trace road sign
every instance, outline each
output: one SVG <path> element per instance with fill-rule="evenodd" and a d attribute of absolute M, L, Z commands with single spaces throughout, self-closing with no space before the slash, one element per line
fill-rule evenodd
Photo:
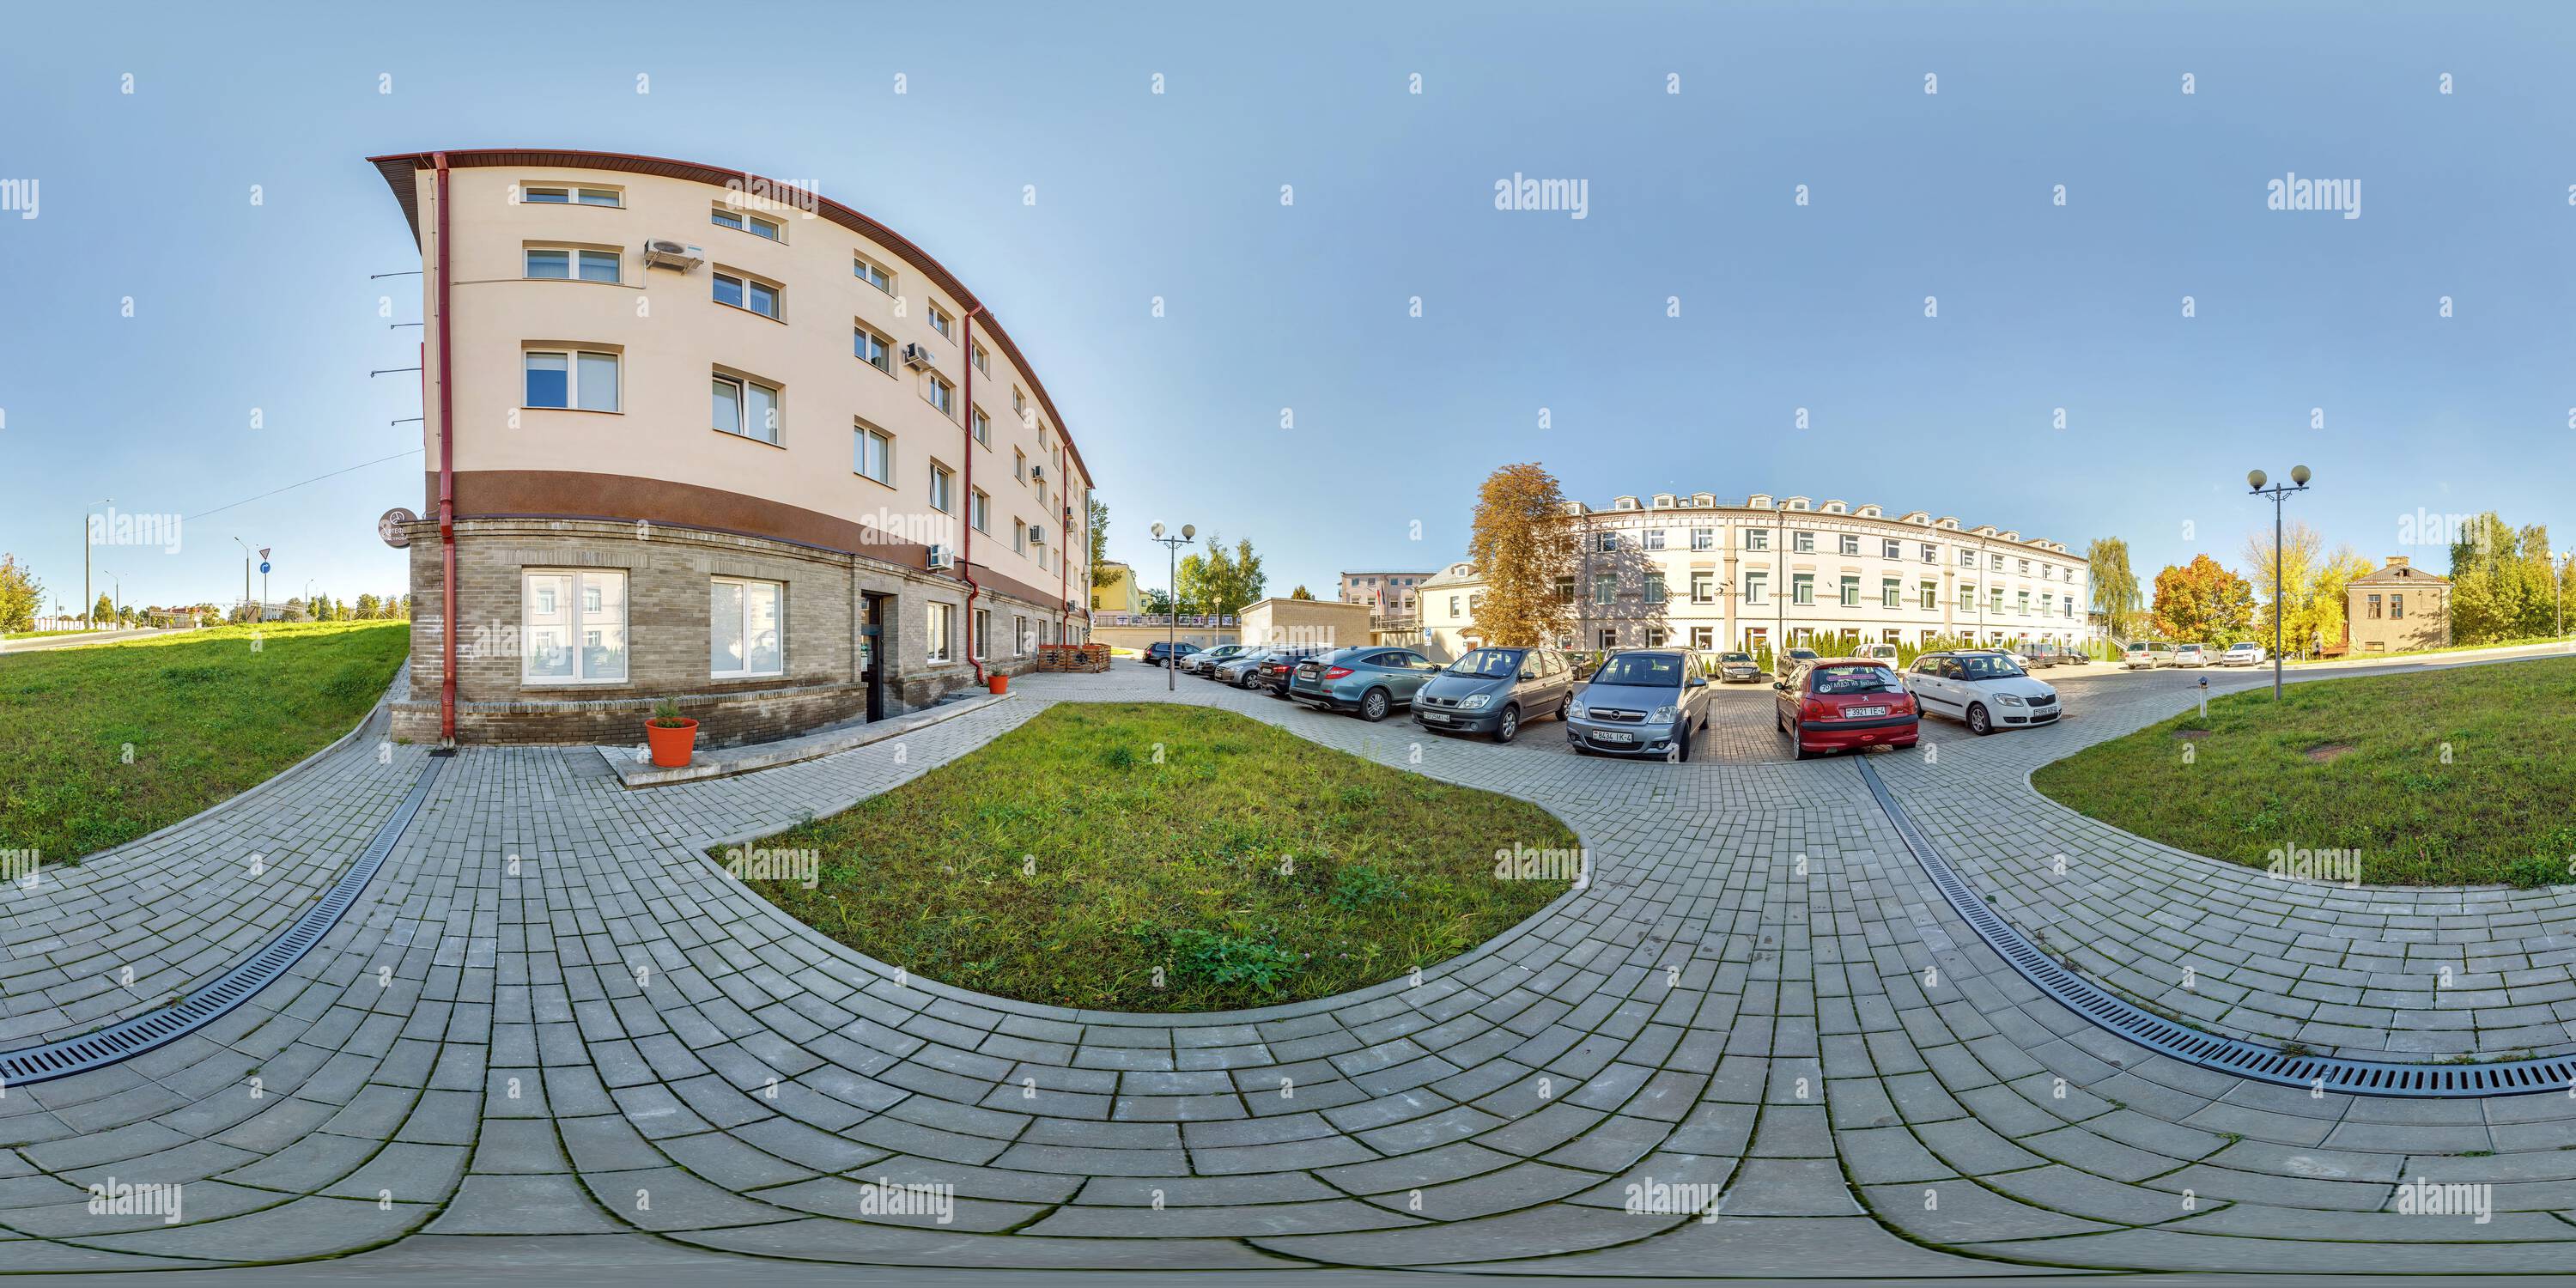
<path fill-rule="evenodd" d="M 408 508 L 396 507 L 385 512 L 379 519 L 378 528 L 380 537 L 387 546 L 398 549 L 406 548 L 410 540 L 405 526 L 418 521 L 418 516 Z"/>
<path fill-rule="evenodd" d="M 268 562 L 264 561 L 259 565 L 259 571 L 263 574 L 271 573 L 271 566 Z"/>

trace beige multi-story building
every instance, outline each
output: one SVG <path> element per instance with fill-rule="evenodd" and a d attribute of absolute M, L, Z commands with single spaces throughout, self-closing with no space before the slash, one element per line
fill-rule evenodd
<path fill-rule="evenodd" d="M 1570 502 L 1566 518 L 1578 529 L 1578 563 L 1557 587 L 1570 604 L 1574 627 L 1559 643 L 1566 648 L 1598 649 L 1676 645 L 1705 650 L 1811 647 L 1965 639 L 1979 644 L 2076 646 L 2093 639 L 2085 558 L 2054 542 L 1918 511 L 1889 516 L 1880 506 L 1755 493 L 1740 504 L 1721 505 L 1711 493 L 1617 497 L 1606 511 Z M 1420 587 L 1425 642 L 1447 657 L 1482 640 L 1474 624 L 1483 583 L 1471 564 L 1454 564 Z"/>
<path fill-rule="evenodd" d="M 856 211 L 799 186 L 694 163 L 601 152 L 509 148 L 374 157 L 423 251 L 425 513 L 407 529 L 415 607 L 411 696 L 393 709 L 398 733 L 426 740 L 635 742 L 654 702 L 673 699 L 714 743 L 777 736 L 829 721 L 897 715 L 994 672 L 1027 670 L 1040 644 L 1080 641 L 1088 615 L 1088 470 L 1035 371 L 982 301 L 922 249 Z"/>
<path fill-rule="evenodd" d="M 1415 616 L 1419 587 L 1433 574 L 1425 571 L 1377 571 L 1355 572 L 1344 571 L 1339 575 L 1339 602 L 1367 605 L 1374 618 L 1402 618 Z"/>
<path fill-rule="evenodd" d="M 2448 603 L 2449 579 L 2411 566 L 2408 557 L 2390 557 L 2382 568 L 2349 583 L 2346 592 L 2346 642 L 2352 653 L 2397 652 L 2448 647 L 2451 642 Z"/>

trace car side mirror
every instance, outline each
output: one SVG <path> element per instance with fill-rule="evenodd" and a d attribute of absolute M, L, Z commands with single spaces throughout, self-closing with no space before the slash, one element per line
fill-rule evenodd
<path fill-rule="evenodd" d="M 1786 692 L 1788 687 L 1784 681 L 1776 681 L 1771 687 L 1778 691 Z"/>
<path fill-rule="evenodd" d="M 1689 687 L 1704 687 L 1708 681 L 1704 676 L 1695 676 L 1690 677 L 1689 683 Z"/>

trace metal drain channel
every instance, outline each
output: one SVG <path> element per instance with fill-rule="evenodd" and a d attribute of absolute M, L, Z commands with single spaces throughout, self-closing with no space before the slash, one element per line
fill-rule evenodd
<path fill-rule="evenodd" d="M 2170 1021 L 2092 983 L 2036 947 L 1971 889 L 1938 848 L 1921 833 L 1865 759 L 1854 758 L 1860 774 L 1914 856 L 1956 912 L 2015 970 L 2055 1001 L 2116 1036 L 2185 1063 L 2275 1085 L 2356 1095 L 2429 1098 L 2468 1098 L 2564 1091 L 2576 1096 L 2576 1055 L 2469 1065 L 2435 1065 L 2287 1054 L 2275 1048 L 2201 1032 Z"/>
<path fill-rule="evenodd" d="M 340 920 L 382 865 L 426 799 L 445 759 L 432 755 L 407 796 L 376 833 L 360 856 L 320 899 L 274 940 L 173 1006 L 125 1019 L 99 1030 L 39 1046 L 0 1053 L 0 1085 L 21 1085 L 66 1077 L 123 1061 L 193 1033 L 232 1011 L 288 971 Z"/>

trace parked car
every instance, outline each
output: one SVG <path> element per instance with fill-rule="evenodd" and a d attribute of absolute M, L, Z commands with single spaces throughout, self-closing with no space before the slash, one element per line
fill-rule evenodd
<path fill-rule="evenodd" d="M 1785 679 L 1796 671 L 1799 666 L 1819 659 L 1819 654 L 1810 648 L 1795 647 L 1775 656 L 1774 667 L 1775 679 Z"/>
<path fill-rule="evenodd" d="M 2259 644 L 2245 641 L 2230 644 L 2217 660 L 2220 666 L 2257 666 L 2269 660 L 2268 652 Z"/>
<path fill-rule="evenodd" d="M 1208 671 L 1209 677 L 1229 686 L 1248 688 L 1254 687 L 1247 680 L 1248 676 L 1256 675 L 1259 662 L 1277 650 L 1274 646 L 1258 646 L 1248 648 L 1230 657 L 1217 661 Z"/>
<path fill-rule="evenodd" d="M 1414 722 L 1433 731 L 1489 734 L 1498 742 L 1510 743 L 1524 724 L 1563 712 L 1577 683 L 1572 666 L 1556 649 L 1524 647 L 1482 647 L 1473 649 L 1438 674 L 1416 694 L 1412 706 Z"/>
<path fill-rule="evenodd" d="M 1297 664 L 1322 655 L 1330 650 L 1319 646 L 1300 646 L 1268 650 L 1257 664 L 1258 683 L 1246 686 L 1266 688 L 1272 697 L 1284 700 L 1291 698 L 1290 681 Z"/>
<path fill-rule="evenodd" d="M 2030 645 L 2018 650 L 2015 656 L 2026 670 L 2046 669 L 2058 665 L 2058 656 L 2054 651 L 2042 645 Z"/>
<path fill-rule="evenodd" d="M 2056 651 L 2054 655 L 2059 665 L 2089 665 L 2094 661 L 2083 647 Z"/>
<path fill-rule="evenodd" d="M 1670 648 L 1621 651 L 1609 657 L 1571 699 L 1565 711 L 1568 743 L 1579 754 L 1596 752 L 1687 761 L 1696 735 L 1710 724 L 1710 691 L 1704 668 L 1695 654 Z"/>
<path fill-rule="evenodd" d="M 1177 660 L 1190 652 L 1196 651 L 1197 646 L 1168 642 L 1156 642 L 1148 645 L 1141 660 L 1148 666 L 1166 666 L 1176 664 Z"/>
<path fill-rule="evenodd" d="M 2172 665 L 2175 646 L 2165 641 L 2133 641 L 2126 646 L 2123 664 L 2124 669 L 2152 669 L 2159 666 Z"/>
<path fill-rule="evenodd" d="M 1890 643 L 1863 644 L 1852 652 L 1851 656 L 1879 661 L 1893 669 L 1899 664 L 1900 652 L 1897 645 Z"/>
<path fill-rule="evenodd" d="M 1792 738 L 1796 758 L 1832 750 L 1884 745 L 1902 749 L 1915 746 L 1920 736 L 1920 707 L 1893 667 L 1873 658 L 1853 657 L 1816 661 L 1802 667 L 1790 678 L 1775 682 L 1775 727 Z"/>
<path fill-rule="evenodd" d="M 1718 654 L 1716 670 L 1722 683 L 1758 680 L 1762 673 L 1753 655 L 1747 652 L 1734 651 Z"/>
<path fill-rule="evenodd" d="M 1416 693 L 1443 669 L 1413 650 L 1378 646 L 1357 646 L 1338 650 L 1297 664 L 1290 682 L 1291 697 L 1326 710 L 1349 710 L 1374 723 L 1396 708 L 1410 706 Z"/>
<path fill-rule="evenodd" d="M 2055 689 L 2030 677 L 2011 655 L 1995 650 L 1959 650 L 1924 654 L 1904 676 L 1905 687 L 1916 697 L 1924 713 L 1946 715 L 1962 720 L 1974 734 L 1987 735 L 1999 727 L 2049 724 L 2058 719 L 2062 711 Z"/>
<path fill-rule="evenodd" d="M 2171 665 L 2178 667 L 2204 667 L 2210 662 L 2202 644 L 2175 644 Z"/>
<path fill-rule="evenodd" d="M 1180 661 L 1180 669 L 1187 673 L 1206 675 L 1212 674 L 1215 666 L 1240 655 L 1247 650 L 1247 646 L 1240 644 L 1223 644 L 1209 647 L 1185 654 Z"/>

